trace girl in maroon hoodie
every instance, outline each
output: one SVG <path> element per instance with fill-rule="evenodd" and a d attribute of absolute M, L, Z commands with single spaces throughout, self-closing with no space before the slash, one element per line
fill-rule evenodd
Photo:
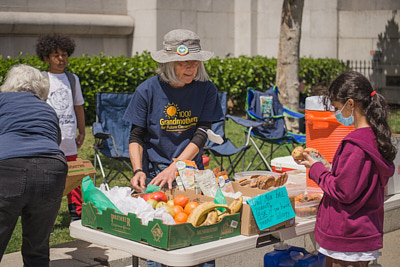
<path fill-rule="evenodd" d="M 374 91 L 369 81 L 362 74 L 352 71 L 347 71 L 336 78 L 330 86 L 327 97 L 335 108 L 335 115 L 338 121 L 345 125 L 354 125 L 355 130 L 347 135 L 340 144 L 333 159 L 332 164 L 327 163 L 324 158 L 322 163 L 315 160 L 308 153 L 304 153 L 305 160 L 299 163 L 310 168 L 309 177 L 319 185 L 324 194 L 318 209 L 315 228 L 315 238 L 319 246 L 318 250 L 326 256 L 326 266 L 367 266 L 369 261 L 378 259 L 378 251 L 383 245 L 384 188 L 388 180 L 394 173 L 394 166 L 393 161 L 396 154 L 396 149 L 391 142 L 391 131 L 387 122 L 388 110 L 384 97 Z"/>

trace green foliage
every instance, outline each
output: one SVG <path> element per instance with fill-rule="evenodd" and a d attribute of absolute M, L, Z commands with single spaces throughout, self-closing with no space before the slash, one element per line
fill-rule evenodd
<path fill-rule="evenodd" d="M 260 56 L 251 57 L 243 56 L 235 58 L 213 58 L 205 63 L 205 67 L 211 78 L 211 79 L 216 85 L 219 90 L 228 92 L 228 95 L 235 104 L 235 109 L 243 111 L 248 86 L 258 90 L 265 91 L 274 85 L 276 73 L 276 59 L 270 59 Z"/>
<path fill-rule="evenodd" d="M 85 55 L 80 58 L 70 58 L 68 70 L 79 77 L 85 101 L 85 116 L 87 124 L 92 124 L 95 120 L 96 99 L 94 95 L 98 92 L 114 92 L 119 93 L 134 92 L 137 86 L 152 76 L 153 76 L 157 67 L 157 63 L 151 59 L 149 51 L 141 54 L 137 54 L 130 58 L 124 56 L 116 57 L 107 57 L 103 55 L 89 57 Z"/>
<path fill-rule="evenodd" d="M 91 125 L 95 120 L 95 93 L 100 92 L 134 92 L 138 85 L 155 74 L 157 64 L 151 57 L 149 51 L 141 52 L 129 58 L 125 56 L 113 57 L 108 57 L 103 54 L 95 56 L 70 57 L 67 69 L 79 76 L 85 101 L 85 110 L 86 124 Z M 234 102 L 234 112 L 243 112 L 247 88 L 251 87 L 257 90 L 265 91 L 275 84 L 277 59 L 260 56 L 249 57 L 245 55 L 233 58 L 213 58 L 205 63 L 205 67 L 211 78 L 219 90 L 228 92 L 228 96 Z M 299 76 L 303 78 L 308 88 L 317 85 L 327 86 L 337 75 L 347 68 L 344 62 L 334 59 L 323 59 L 301 58 Z M 46 64 L 34 56 L 20 54 L 17 58 L 0 58 L 0 83 L 2 83 L 8 70 L 15 64 L 27 64 L 43 70 L 47 69 Z"/>
<path fill-rule="evenodd" d="M 246 95 L 247 88 L 250 87 L 260 91 L 264 91 L 272 87 L 275 83 L 277 59 L 260 56 L 250 57 L 245 56 L 241 56 L 236 58 L 214 58 L 205 63 L 206 71 L 210 74 L 212 80 L 220 90 L 227 91 L 230 98 L 235 105 L 235 110 L 239 111 L 243 111 Z M 334 59 L 323 59 L 301 58 L 300 63 L 299 76 L 303 78 L 308 88 L 319 85 L 324 86 L 328 86 L 332 80 L 347 68 L 344 62 Z"/>
<path fill-rule="evenodd" d="M 303 78 L 307 88 L 307 91 L 310 95 L 310 88 L 317 86 L 321 86 L 328 87 L 329 85 L 339 74 L 348 69 L 348 68 L 344 62 L 339 60 L 326 58 L 324 59 L 314 59 L 305 57 L 300 59 L 299 77 Z"/>
<path fill-rule="evenodd" d="M 133 92 L 140 83 L 153 76 L 158 65 L 155 61 L 150 58 L 150 53 L 146 51 L 141 54 L 137 54 L 129 58 L 124 56 L 116 57 L 108 57 L 102 54 L 90 57 L 86 55 L 78 58 L 74 57 L 69 58 L 69 63 L 67 70 L 75 74 L 79 77 L 85 102 L 85 114 L 86 124 L 91 125 L 95 120 L 95 110 L 96 106 L 95 94 L 98 92 Z M 0 57 L 0 84 L 2 83 L 8 71 L 13 65 L 20 64 L 27 64 L 42 70 L 48 70 L 47 65 L 36 56 L 31 56 L 27 55 L 23 58 L 21 54 L 15 59 L 8 57 L 4 59 Z"/>

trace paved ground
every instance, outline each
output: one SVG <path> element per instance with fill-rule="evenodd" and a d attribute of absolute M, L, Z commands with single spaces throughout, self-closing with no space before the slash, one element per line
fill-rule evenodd
<path fill-rule="evenodd" d="M 72 267 L 108 266 L 119 267 L 131 266 L 132 262 L 131 255 L 122 251 L 117 250 L 95 245 L 82 241 L 74 241 L 68 243 L 60 244 L 51 248 L 51 258 L 50 267 Z M 381 251 L 382 255 L 377 262 L 383 267 L 400 267 L 400 253 L 399 249 L 400 241 L 400 230 L 397 230 L 384 235 L 384 247 Z M 0 267 L 14 267 L 23 266 L 21 256 L 19 252 L 4 255 L 4 256 L 0 263 Z M 223 267 L 224 265 L 217 261 L 217 267 Z M 142 259 L 139 263 L 143 266 L 145 262 Z"/>

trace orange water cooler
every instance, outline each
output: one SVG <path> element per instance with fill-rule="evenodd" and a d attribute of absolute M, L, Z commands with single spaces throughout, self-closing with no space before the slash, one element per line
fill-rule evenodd
<path fill-rule="evenodd" d="M 337 121 L 333 111 L 325 111 L 325 107 L 322 101 L 322 96 L 312 96 L 306 98 L 305 112 L 306 132 L 306 146 L 317 149 L 329 162 L 332 162 L 335 153 L 342 139 L 349 133 L 354 130 L 354 126 L 344 126 Z M 309 169 L 307 169 L 307 187 L 319 187 L 314 181 L 310 180 L 308 175 Z"/>

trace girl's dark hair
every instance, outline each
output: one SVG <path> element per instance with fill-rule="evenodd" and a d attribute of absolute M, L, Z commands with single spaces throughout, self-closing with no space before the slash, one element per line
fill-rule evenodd
<path fill-rule="evenodd" d="M 70 56 L 74 52 L 75 46 L 74 40 L 67 36 L 58 34 L 56 33 L 52 33 L 54 34 L 50 34 L 40 35 L 37 41 L 36 48 L 36 53 L 41 60 L 44 60 L 44 56 L 49 57 L 50 53 L 53 51 L 57 51 L 58 48 L 62 50 L 63 51 L 67 52 L 68 56 Z"/>
<path fill-rule="evenodd" d="M 367 121 L 371 127 L 376 137 L 378 148 L 383 157 L 390 162 L 394 160 L 396 155 L 396 149 L 391 140 L 391 130 L 388 124 L 389 109 L 384 97 L 380 93 L 375 93 L 372 97 L 371 94 L 374 90 L 371 84 L 366 77 L 359 73 L 354 71 L 346 71 L 340 75 L 333 81 L 328 90 L 328 97 L 330 101 L 337 101 L 344 104 L 349 98 L 353 99 L 356 103 L 360 103 L 365 112 Z"/>

